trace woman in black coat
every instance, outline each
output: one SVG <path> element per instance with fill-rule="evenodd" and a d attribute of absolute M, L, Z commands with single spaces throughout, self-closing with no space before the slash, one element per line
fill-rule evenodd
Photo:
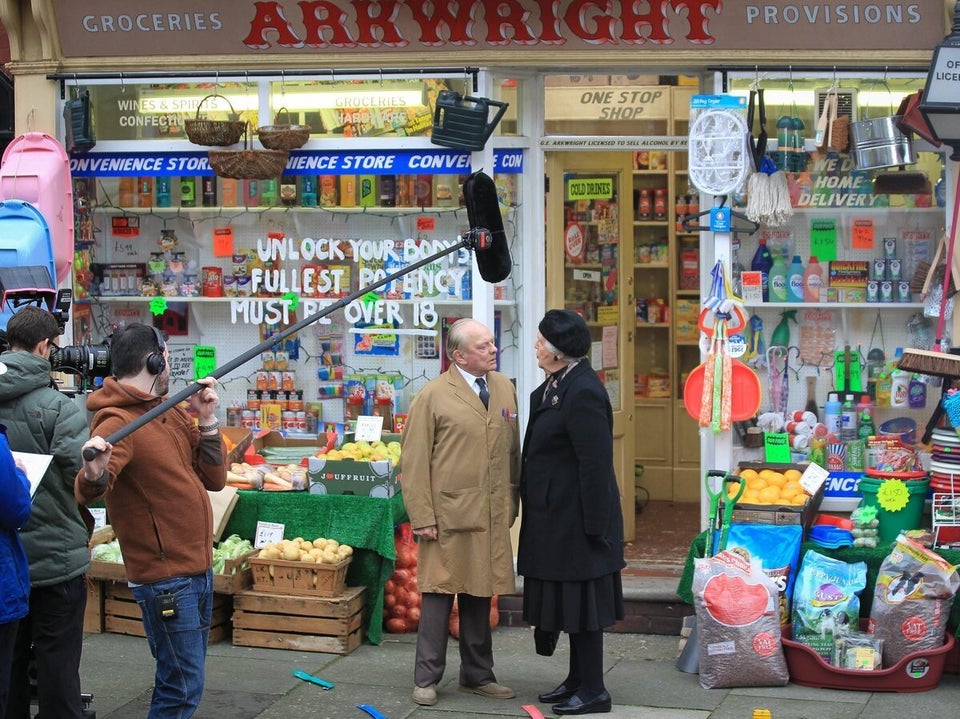
<path fill-rule="evenodd" d="M 569 633 L 571 650 L 568 676 L 552 691 L 539 695 L 540 701 L 554 704 L 553 711 L 559 715 L 609 712 L 612 700 L 603 683 L 603 630 L 624 617 L 620 571 L 625 565 L 623 553 L 623 525 L 619 492 L 613 465 L 613 413 L 606 390 L 586 359 L 592 343 L 587 325 L 577 312 L 550 309 L 541 321 L 535 349 L 539 366 L 548 374 L 547 380 L 532 393 L 524 444 L 521 483 L 522 519 L 518 552 L 518 573 L 524 577 L 523 617 L 535 629 L 538 653 L 551 654 L 558 632 Z"/>

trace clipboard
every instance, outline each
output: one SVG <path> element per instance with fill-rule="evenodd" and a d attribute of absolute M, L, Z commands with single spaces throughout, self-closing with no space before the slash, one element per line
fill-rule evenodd
<path fill-rule="evenodd" d="M 207 491 L 211 504 L 213 512 L 213 542 L 219 542 L 223 532 L 228 522 L 230 516 L 234 508 L 238 501 L 237 488 L 231 486 L 227 486 L 219 491 Z"/>
<path fill-rule="evenodd" d="M 30 496 L 32 500 L 40 483 L 48 468 L 53 458 L 52 455 L 12 451 L 13 458 L 19 461 L 25 469 L 25 473 L 30 485 Z"/>

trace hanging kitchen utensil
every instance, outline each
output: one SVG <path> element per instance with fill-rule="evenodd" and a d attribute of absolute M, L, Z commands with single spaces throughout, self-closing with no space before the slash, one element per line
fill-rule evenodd
<path fill-rule="evenodd" d="M 866 359 L 867 371 L 867 393 L 872 399 L 876 400 L 876 384 L 879 376 L 883 371 L 886 365 L 885 345 L 881 314 L 878 310 L 870 340 L 870 347 L 868 351 Z M 880 343 L 878 347 L 875 343 L 875 340 L 878 333 L 879 333 Z"/>

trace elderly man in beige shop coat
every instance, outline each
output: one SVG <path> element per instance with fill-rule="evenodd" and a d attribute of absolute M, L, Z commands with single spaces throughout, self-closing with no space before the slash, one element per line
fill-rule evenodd
<path fill-rule="evenodd" d="M 452 366 L 442 375 L 430 381 L 418 392 L 411 406 L 403 436 L 402 479 L 403 498 L 413 531 L 419 540 L 418 584 L 422 597 L 422 613 L 418 633 L 413 698 L 416 703 L 429 706 L 437 702 L 436 687 L 444 674 L 449 619 L 455 595 L 459 613 L 460 691 L 498 699 L 514 698 L 513 690 L 497 683 L 493 670 L 492 638 L 489 624 L 490 596 L 515 592 L 513 553 L 509 531 L 517 516 L 520 457 L 516 391 L 509 378 L 495 371 L 498 350 L 489 327 L 472 319 L 460 319 L 450 328 L 446 350 Z"/>

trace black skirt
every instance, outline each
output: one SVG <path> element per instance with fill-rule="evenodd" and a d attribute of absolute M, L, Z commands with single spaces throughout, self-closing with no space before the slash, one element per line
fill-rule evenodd
<path fill-rule="evenodd" d="M 624 618 L 624 611 L 621 576 L 619 571 L 595 579 L 580 581 L 554 581 L 525 577 L 523 593 L 523 618 L 529 625 L 548 631 L 560 631 L 571 633 L 599 630 L 613 625 L 616 621 Z"/>

